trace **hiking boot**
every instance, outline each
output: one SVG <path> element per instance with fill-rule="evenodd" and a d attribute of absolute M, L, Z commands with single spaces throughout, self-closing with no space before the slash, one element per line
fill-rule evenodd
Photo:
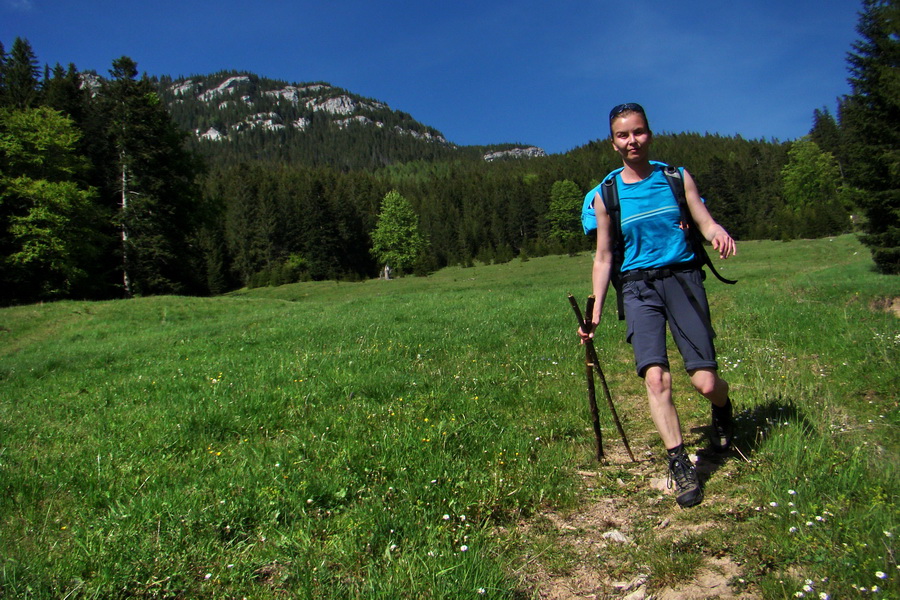
<path fill-rule="evenodd" d="M 730 449 L 732 442 L 733 432 L 732 405 L 730 398 L 724 407 L 712 406 L 712 417 L 711 442 L 714 449 L 718 452 L 724 452 Z"/>
<path fill-rule="evenodd" d="M 671 489 L 672 482 L 674 481 L 676 490 L 676 501 L 682 507 L 689 507 L 700 503 L 703 497 L 703 495 L 694 466 L 687 454 L 683 452 L 669 458 L 669 472 L 668 485 Z"/>

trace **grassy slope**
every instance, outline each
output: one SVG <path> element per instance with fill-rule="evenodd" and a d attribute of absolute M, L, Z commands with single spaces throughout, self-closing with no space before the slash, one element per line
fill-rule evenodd
<path fill-rule="evenodd" d="M 514 535 L 497 534 L 545 507 L 574 510 L 584 499 L 573 470 L 591 465 L 591 436 L 584 400 L 582 359 L 565 293 L 588 294 L 590 257 L 584 255 L 442 271 L 432 276 L 383 282 L 298 284 L 210 299 L 167 297 L 103 303 L 66 302 L 2 309 L 0 322 L 0 591 L 12 597 L 115 596 L 265 597 L 287 591 L 302 597 L 462 597 L 483 591 L 492 598 L 524 593 L 509 569 L 523 550 Z M 830 240 L 745 243 L 724 270 L 742 281 L 732 288 L 709 282 L 722 366 L 741 414 L 740 446 L 751 460 L 708 482 L 709 496 L 735 499 L 673 514 L 679 522 L 724 517 L 719 533 L 678 552 L 736 554 L 745 567 L 744 580 L 767 597 L 791 596 L 807 575 L 837 594 L 864 587 L 899 592 L 893 542 L 896 528 L 900 330 L 897 317 L 872 307 L 897 293 L 896 280 L 872 274 L 868 254 L 851 236 Z M 659 451 L 621 327 L 609 305 L 597 345 L 634 448 Z M 700 447 L 708 410 L 676 375 L 676 390 L 690 445 Z M 688 576 L 664 561 L 651 564 L 651 586 Z M 645 549 L 673 550 L 648 532 L 641 541 Z M 606 444 L 616 445 L 615 429 L 603 414 Z M 595 493 L 628 493 L 603 486 Z M 620 558 L 640 562 L 647 554 Z"/>

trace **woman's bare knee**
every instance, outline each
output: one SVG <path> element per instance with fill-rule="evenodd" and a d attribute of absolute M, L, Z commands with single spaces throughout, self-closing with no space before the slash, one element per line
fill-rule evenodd
<path fill-rule="evenodd" d="M 665 392 L 671 389 L 671 375 L 669 371 L 660 365 L 652 365 L 645 370 L 644 376 L 645 386 L 651 394 L 657 395 Z"/>
<path fill-rule="evenodd" d="M 715 370 L 699 369 L 691 373 L 691 383 L 698 392 L 705 397 L 709 398 L 713 397 L 717 398 L 723 394 L 727 396 L 728 385 L 724 380 L 720 378 Z"/>

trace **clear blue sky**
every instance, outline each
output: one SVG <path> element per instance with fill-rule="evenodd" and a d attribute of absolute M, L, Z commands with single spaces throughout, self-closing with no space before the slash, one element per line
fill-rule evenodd
<path fill-rule="evenodd" d="M 178 76 L 237 69 L 291 82 L 324 81 L 386 103 L 441 131 L 452 142 L 465 145 L 514 142 L 540 146 L 549 152 L 563 152 L 607 135 L 606 115 L 613 105 L 630 100 L 644 104 L 655 132 L 706 132 L 785 141 L 807 134 L 814 109 L 825 106 L 834 112 L 837 97 L 848 92 L 846 54 L 858 36 L 855 31 L 861 3 L 856 0 L 703 0 L 679 2 L 656 0 L 455 0 L 451 2 L 335 0 L 155 0 L 0 0 L 0 39 L 8 52 L 16 36 L 28 39 L 42 64 L 68 63 L 106 75 L 113 59 L 126 55 L 135 60 L 143 73 Z"/>

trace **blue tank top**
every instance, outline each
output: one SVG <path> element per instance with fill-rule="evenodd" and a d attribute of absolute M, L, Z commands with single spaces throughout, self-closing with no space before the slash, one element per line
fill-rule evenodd
<path fill-rule="evenodd" d="M 615 174 L 620 204 L 622 233 L 625 241 L 624 259 L 621 270 L 660 268 L 693 260 L 694 256 L 681 225 L 680 209 L 664 174 L 662 165 L 654 164 L 654 170 L 650 176 L 633 184 L 625 183 Z"/>

